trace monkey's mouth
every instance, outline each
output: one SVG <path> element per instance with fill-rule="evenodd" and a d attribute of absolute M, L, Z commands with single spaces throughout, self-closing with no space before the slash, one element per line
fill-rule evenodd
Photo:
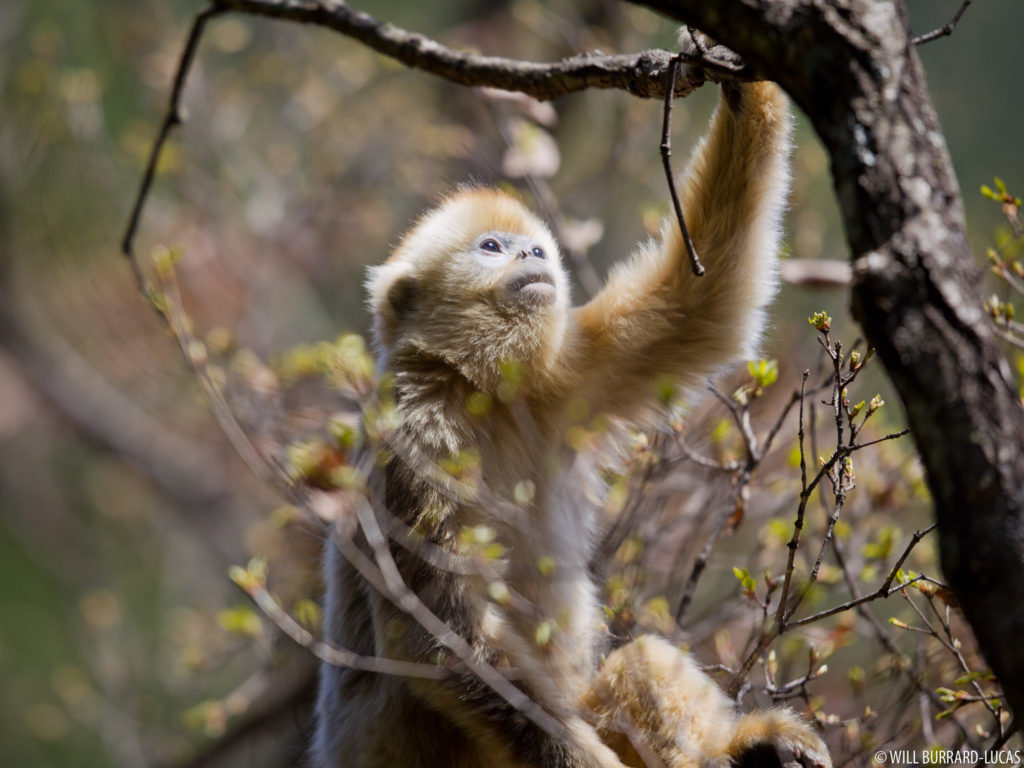
<path fill-rule="evenodd" d="M 537 293 L 542 294 L 553 293 L 555 288 L 555 282 L 553 276 L 546 272 L 541 272 L 526 272 L 521 274 L 510 280 L 507 287 L 510 293 Z"/>

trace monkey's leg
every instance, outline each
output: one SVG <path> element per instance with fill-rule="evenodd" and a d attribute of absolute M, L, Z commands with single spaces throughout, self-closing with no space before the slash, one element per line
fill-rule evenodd
<path fill-rule="evenodd" d="M 761 710 L 737 718 L 733 704 L 710 678 L 700 670 L 692 658 L 661 638 L 644 636 L 610 654 L 583 703 L 597 715 L 599 733 L 630 768 L 652 768 L 660 763 L 667 768 L 777 768 L 796 763 L 808 768 L 832 768 L 828 751 L 820 737 L 789 710 Z"/>
<path fill-rule="evenodd" d="M 582 703 L 598 716 L 598 730 L 630 768 L 653 768 L 659 764 L 669 768 L 698 768 L 709 765 L 727 765 L 727 751 L 735 720 L 732 704 L 711 679 L 700 670 L 692 658 L 665 640 L 654 636 L 642 636 L 609 655 Z"/>
<path fill-rule="evenodd" d="M 771 709 L 752 712 L 740 717 L 728 750 L 735 768 L 780 768 L 793 765 L 808 768 L 831 768 L 832 764 L 828 749 L 818 734 L 788 709 Z"/>

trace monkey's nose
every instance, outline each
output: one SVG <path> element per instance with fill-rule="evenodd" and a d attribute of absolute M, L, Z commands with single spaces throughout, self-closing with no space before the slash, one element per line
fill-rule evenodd
<path fill-rule="evenodd" d="M 517 255 L 517 259 L 522 260 L 527 259 L 529 255 L 529 251 L 525 249 L 519 251 Z"/>

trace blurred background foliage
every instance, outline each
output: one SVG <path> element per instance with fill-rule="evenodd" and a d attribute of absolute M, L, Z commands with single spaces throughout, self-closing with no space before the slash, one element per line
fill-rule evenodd
<path fill-rule="evenodd" d="M 163 113 L 177 56 L 197 3 L 190 0 L 6 0 L 0 8 L 0 583 L 0 760 L 11 766 L 185 765 L 205 752 L 213 740 L 272 693 L 292 706 L 290 717 L 258 721 L 226 765 L 282 765 L 298 755 L 312 663 L 301 654 L 288 655 L 226 576 L 227 567 L 257 554 L 270 560 L 276 595 L 314 626 L 319 537 L 255 479 L 223 438 L 172 340 L 139 295 L 117 247 L 146 155 Z M 658 151 L 661 105 L 615 92 L 582 93 L 546 105 L 459 87 L 402 67 L 324 30 L 232 16 L 211 24 L 185 98 L 190 117 L 169 144 L 136 246 L 143 255 L 163 246 L 184 249 L 179 276 L 194 325 L 273 360 L 291 345 L 367 329 L 362 290 L 363 266 L 380 260 L 417 214 L 461 180 L 510 181 L 555 222 L 566 248 L 581 256 L 576 299 L 668 211 Z M 1016 191 L 1024 186 L 1019 42 L 1024 6 L 1015 0 L 988 0 L 970 8 L 954 35 L 920 50 L 963 190 L 976 253 L 1005 225 L 998 209 L 976 191 L 998 174 Z M 458 0 L 437 4 L 367 0 L 355 6 L 458 47 L 543 61 L 593 49 L 623 52 L 674 45 L 674 26 L 646 11 L 610 1 Z M 692 612 L 692 638 L 706 663 L 725 662 L 750 622 L 729 566 L 760 567 L 792 518 L 792 429 L 777 464 L 753 493 L 784 528 L 747 526 L 710 561 L 715 575 Z M 866 582 L 884 573 L 907 534 L 928 521 L 920 478 L 907 444 L 887 444 L 859 475 L 867 491 L 852 512 Z M 846 259 L 823 150 L 801 123 L 786 253 L 800 259 Z M 785 399 L 804 367 L 821 368 L 808 316 L 824 306 L 849 342 L 856 336 L 843 293 L 784 286 L 764 348 L 780 367 L 779 399 Z M 704 507 L 725 489 L 691 479 L 690 502 L 680 505 L 676 528 L 648 568 L 693 559 Z M 705 126 L 716 95 L 705 87 L 674 110 L 674 147 L 679 164 Z M 737 449 L 720 412 L 692 419 L 691 440 L 721 457 Z M 946 23 L 959 1 L 912 0 L 909 11 L 918 34 Z M 864 638 L 838 662 L 839 670 L 871 669 L 872 644 Z M 614 586 L 636 588 L 635 555 L 626 548 Z M 645 589 L 672 592 L 676 565 L 665 565 Z M 886 428 L 899 424 L 898 407 L 878 373 L 869 384 L 891 401 Z M 647 603 L 648 625 L 665 620 L 659 603 Z M 918 554 L 920 568 L 935 565 L 926 540 Z"/>

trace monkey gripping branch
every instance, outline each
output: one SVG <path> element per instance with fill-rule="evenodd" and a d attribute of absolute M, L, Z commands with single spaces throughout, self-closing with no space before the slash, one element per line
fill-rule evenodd
<path fill-rule="evenodd" d="M 962 201 L 914 45 L 949 33 L 967 5 L 965 1 L 949 26 L 913 41 L 903 0 L 632 0 L 711 35 L 743 57 L 743 66 L 707 63 L 676 81 L 675 94 L 684 96 L 703 79 L 771 79 L 780 83 L 810 120 L 830 156 L 834 185 L 844 218 L 853 267 L 852 307 L 869 343 L 875 347 L 903 401 L 935 503 L 943 568 L 1015 713 L 1024 711 L 1024 657 L 1016 646 L 1024 632 L 1024 411 L 981 304 L 980 275 L 966 241 Z M 325 26 L 409 65 L 466 85 L 487 85 L 547 98 L 590 88 L 617 88 L 642 97 L 663 97 L 671 54 L 655 51 L 617 56 L 586 54 L 547 65 L 454 52 L 420 35 L 403 31 L 336 2 L 281 0 L 214 0 L 196 19 L 177 74 L 170 105 L 125 235 L 124 250 L 136 264 L 131 245 L 163 140 L 178 121 L 181 92 L 206 20 L 225 12 L 239 12 Z"/>

